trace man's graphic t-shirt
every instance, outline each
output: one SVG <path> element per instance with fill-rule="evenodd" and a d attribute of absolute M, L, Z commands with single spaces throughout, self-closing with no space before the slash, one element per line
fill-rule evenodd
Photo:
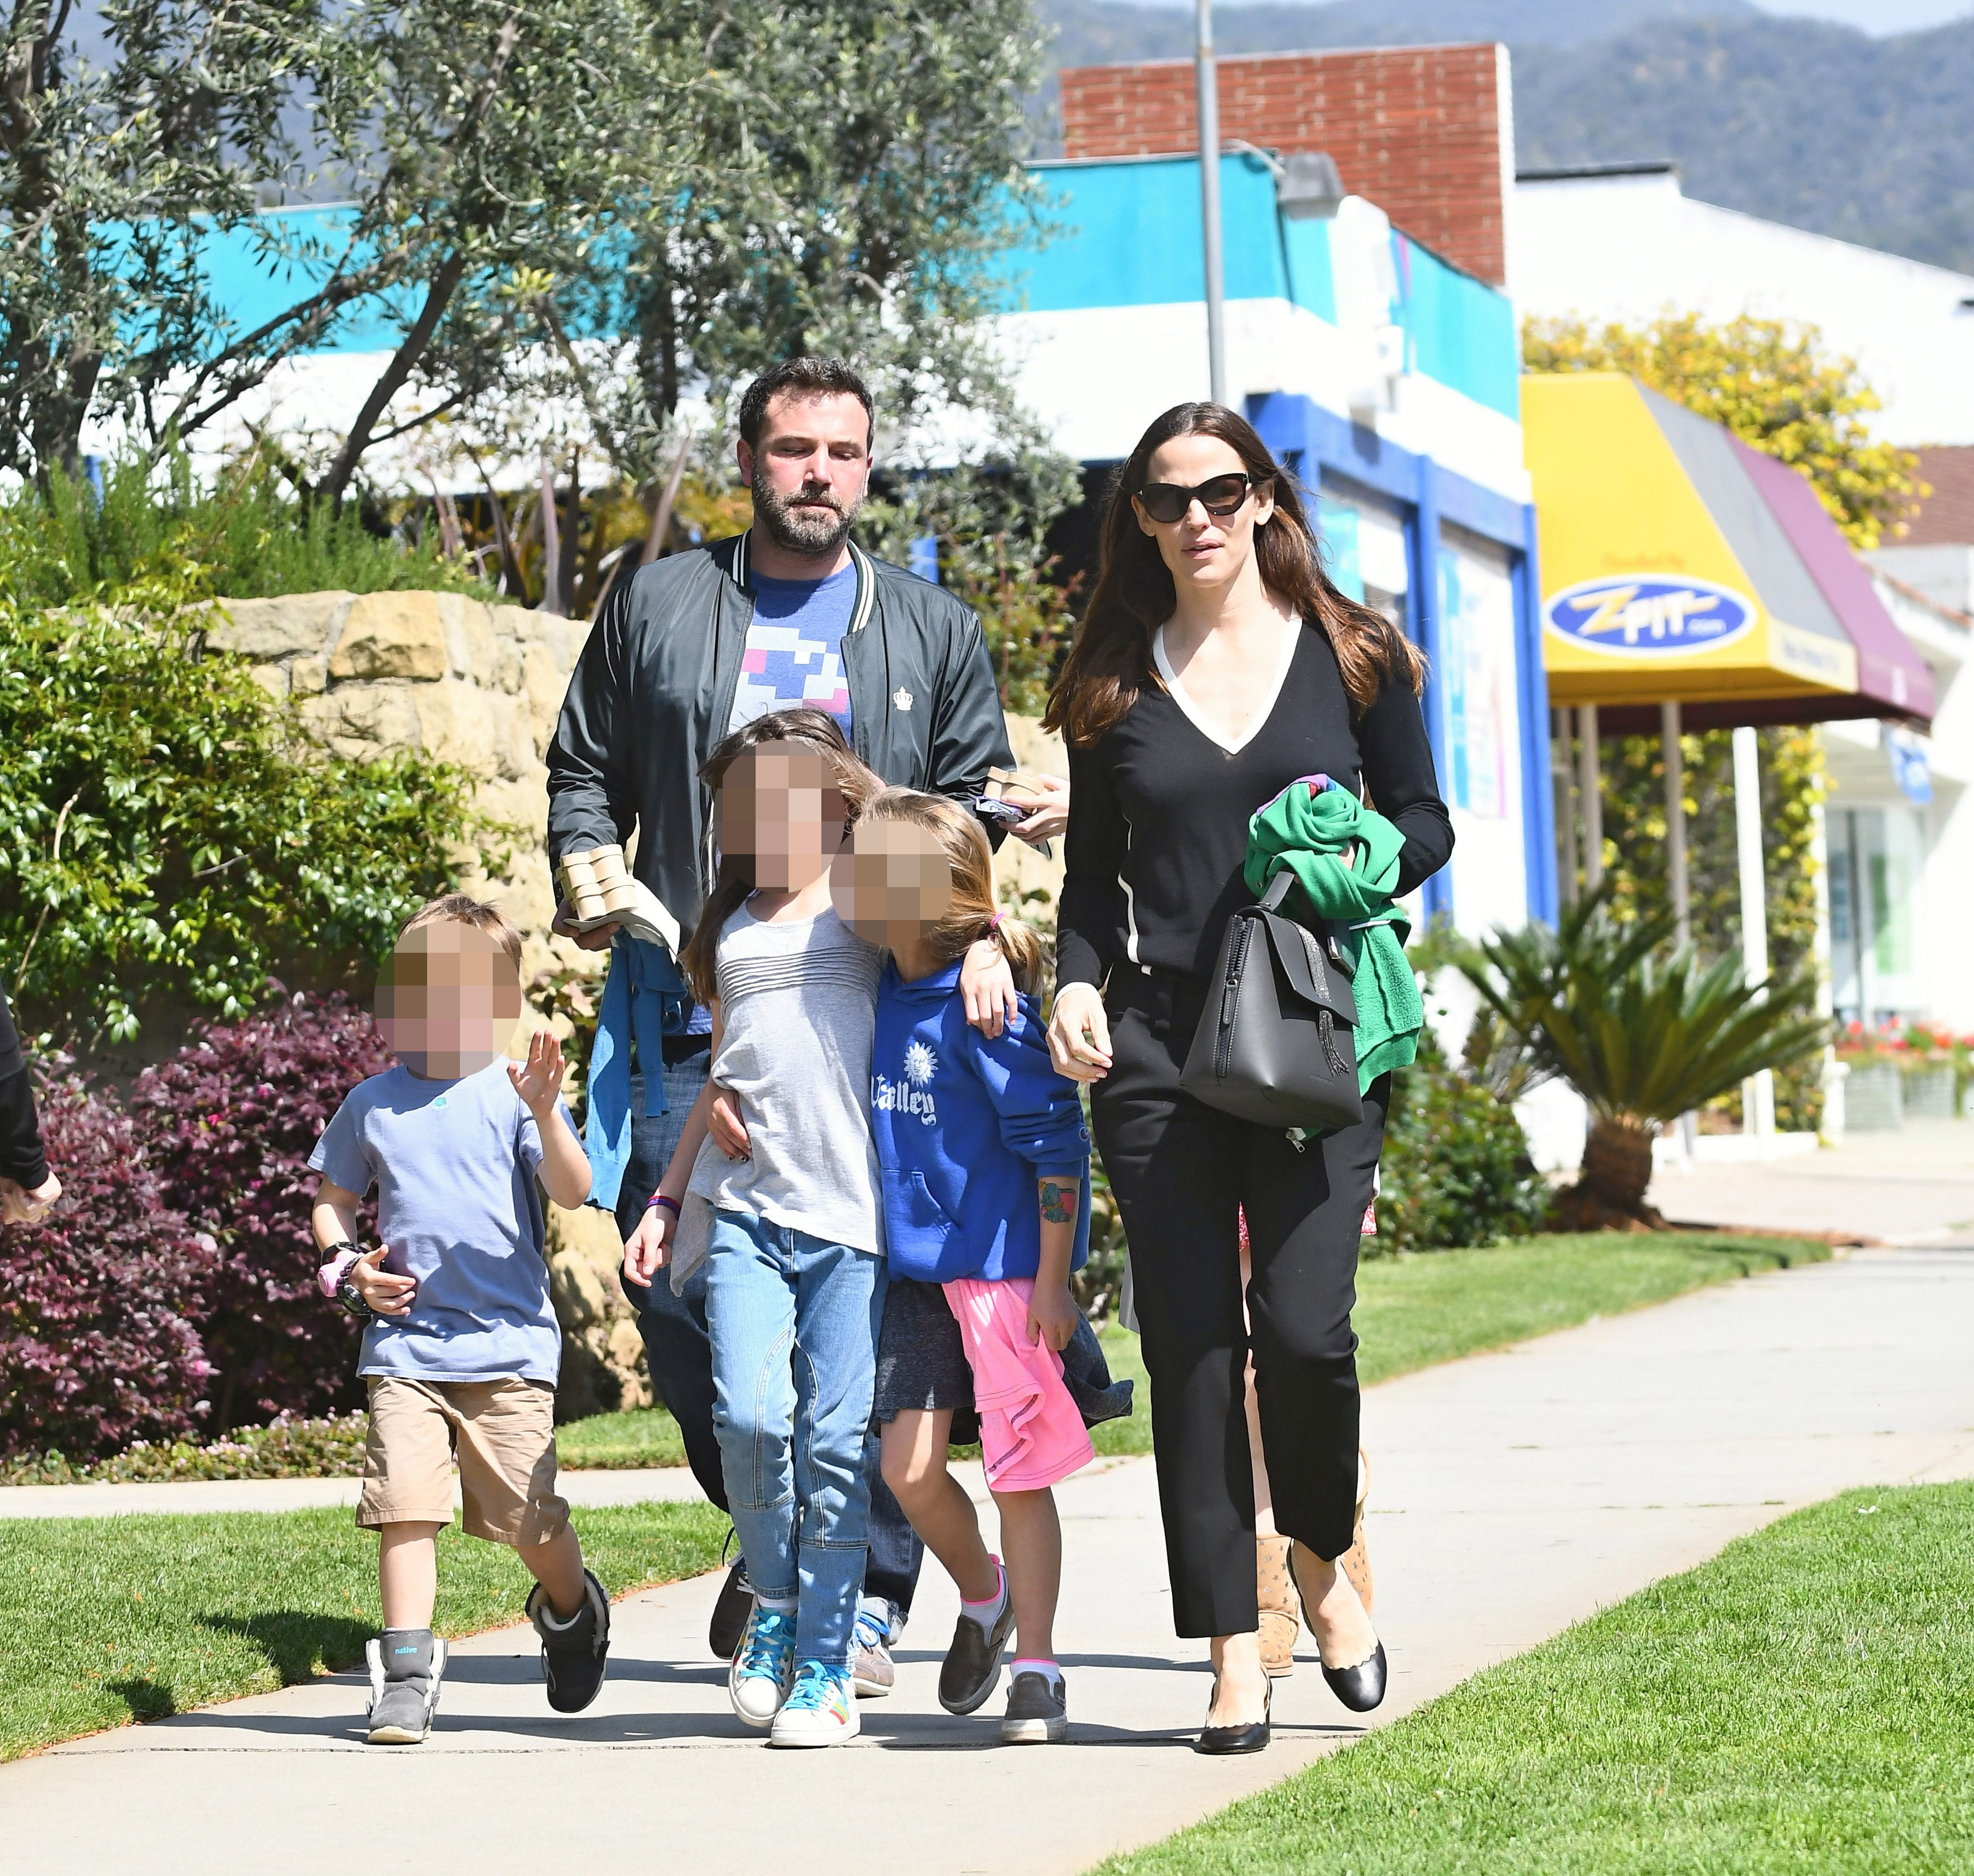
<path fill-rule="evenodd" d="M 843 667 L 841 641 L 853 613 L 857 595 L 857 572 L 854 564 L 820 582 L 789 581 L 753 575 L 754 614 L 748 629 L 743 667 L 729 727 L 730 733 L 775 710 L 807 704 L 835 717 L 848 738 L 851 730 L 851 700 Z"/>

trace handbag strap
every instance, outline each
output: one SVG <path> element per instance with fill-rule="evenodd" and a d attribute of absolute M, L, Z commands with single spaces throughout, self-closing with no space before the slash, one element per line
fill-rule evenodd
<path fill-rule="evenodd" d="M 1285 866 L 1271 878 L 1259 902 L 1263 910 L 1274 913 L 1280 908 L 1294 882 L 1294 875 Z"/>

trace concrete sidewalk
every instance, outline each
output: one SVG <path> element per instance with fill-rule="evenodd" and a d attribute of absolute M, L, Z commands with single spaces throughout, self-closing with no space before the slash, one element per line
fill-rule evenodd
<path fill-rule="evenodd" d="M 360 1478 L 340 1478 L 30 1486 L 0 1488 L 0 1519 L 111 1516 L 132 1514 L 195 1514 L 241 1511 L 284 1511 L 323 1507 L 356 1506 L 360 1489 Z M 557 1481 L 562 1494 L 575 1506 L 604 1506 L 664 1500 L 704 1500 L 688 1468 L 560 1471 Z M 460 1502 L 455 1477 L 454 1504 Z"/>
<path fill-rule="evenodd" d="M 1840 1146 L 1773 1163 L 1673 1165 L 1657 1171 L 1648 1196 L 1669 1220 L 1734 1225 L 1774 1232 L 1850 1232 L 1890 1244 L 1924 1244 L 1967 1238 L 1974 1232 L 1974 1120 L 1913 1119 L 1897 1130 L 1850 1134 Z"/>
<path fill-rule="evenodd" d="M 1152 1468 L 1130 1461 L 1065 1487 L 1066 1587 L 1059 1633 L 1072 1698 L 1073 1744 L 1059 1749 L 999 1750 L 992 1705 L 972 1721 L 943 1716 L 933 1698 L 938 1661 L 956 1612 L 951 1586 L 929 1568 L 894 1697 L 864 1705 L 862 1741 L 831 1753 L 774 1753 L 733 1722 L 703 1637 L 716 1579 L 643 1593 L 619 1605 L 611 1682 L 589 1714 L 561 1722 L 546 1710 L 526 1632 L 509 1629 L 461 1647 L 433 1740 L 409 1752 L 361 1744 L 362 1688 L 351 1674 L 76 1743 L 0 1770 L 0 1868 L 208 1872 L 213 1867 L 343 1875 L 352 1867 L 487 1876 L 549 1868 L 645 1868 L 722 1872 L 803 1863 L 923 1872 L 1071 1872 L 1166 1832 L 1288 1773 L 1362 1729 L 1327 1694 L 1311 1661 L 1276 1691 L 1277 1743 L 1260 1758 L 1209 1761 L 1187 1749 L 1208 1695 L 1203 1646 L 1172 1639 Z M 1966 1350 L 1974 1341 L 1974 1249 L 1881 1251 L 1728 1286 L 1389 1383 L 1367 1397 L 1366 1433 L 1375 1466 L 1369 1537 L 1394 1682 L 1380 1723 L 1794 1507 L 1852 1484 L 1974 1476 Z"/>

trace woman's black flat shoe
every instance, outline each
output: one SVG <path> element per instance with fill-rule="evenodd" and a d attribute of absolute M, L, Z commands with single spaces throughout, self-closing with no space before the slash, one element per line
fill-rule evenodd
<path fill-rule="evenodd" d="M 1195 1750 L 1202 1754 L 1224 1756 L 1258 1753 L 1265 1749 L 1271 1742 L 1271 1712 L 1272 1700 L 1272 1681 L 1265 1692 L 1263 1717 L 1258 1721 L 1231 1726 L 1204 1727 L 1195 1743 Z"/>
<path fill-rule="evenodd" d="M 1388 1660 L 1381 1640 L 1372 1656 L 1356 1665 L 1346 1668 L 1333 1668 L 1324 1663 L 1321 1668 L 1323 1678 L 1339 1701 L 1353 1712 L 1369 1712 L 1380 1705 L 1386 1692 Z"/>

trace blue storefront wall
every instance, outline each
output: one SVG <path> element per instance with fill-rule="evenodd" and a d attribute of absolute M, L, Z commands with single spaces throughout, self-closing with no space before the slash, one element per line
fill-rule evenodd
<path fill-rule="evenodd" d="M 1199 303 L 1205 296 L 1198 161 L 1176 156 L 1034 165 L 1051 199 L 1038 238 L 1011 250 L 1000 264 L 1002 309 L 1038 313 Z M 1395 231 L 1390 237 L 1397 290 L 1390 316 L 1406 333 L 1408 367 L 1494 411 L 1519 421 L 1519 349 L 1512 305 L 1506 297 Z M 1232 153 L 1221 157 L 1224 292 L 1228 301 L 1283 300 L 1334 326 L 1337 320 L 1334 221 L 1320 217 L 1291 219 L 1278 212 L 1274 172 L 1255 156 Z"/>
<path fill-rule="evenodd" d="M 1249 398 L 1248 414 L 1270 449 L 1308 489 L 1325 492 L 1322 510 L 1333 525 L 1354 532 L 1345 563 L 1354 561 L 1355 514 L 1340 497 L 1360 488 L 1397 507 L 1405 529 L 1408 571 L 1405 628 L 1425 654 L 1431 672 L 1423 704 L 1441 785 L 1458 806 L 1466 749 L 1454 748 L 1458 698 L 1446 626 L 1445 529 L 1448 524 L 1506 550 L 1513 605 L 1515 710 L 1523 857 L 1528 915 L 1553 923 L 1558 910 L 1553 810 L 1549 777 L 1549 706 L 1541 652 L 1535 510 L 1443 467 L 1428 454 L 1403 449 L 1300 395 L 1276 393 Z M 1426 884 L 1424 904 L 1429 919 L 1455 917 L 1452 874 L 1444 871 Z"/>

